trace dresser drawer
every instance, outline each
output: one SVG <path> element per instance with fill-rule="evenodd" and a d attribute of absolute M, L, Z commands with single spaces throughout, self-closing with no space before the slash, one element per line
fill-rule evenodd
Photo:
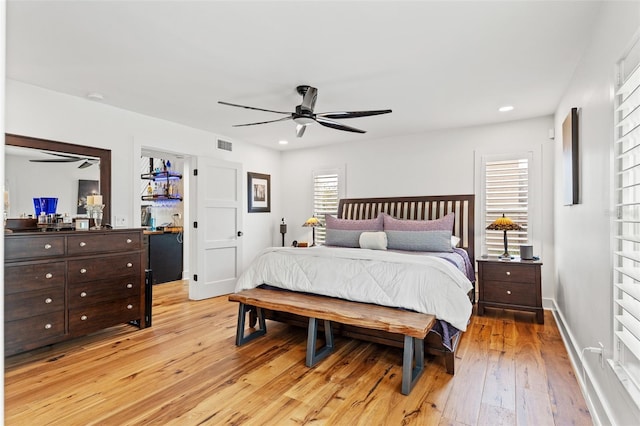
<path fill-rule="evenodd" d="M 11 294 L 5 297 L 5 321 L 11 321 L 26 318 L 52 312 L 60 311 L 64 311 L 64 287 L 55 287 L 51 288 Z"/>
<path fill-rule="evenodd" d="M 53 236 L 48 234 L 42 236 L 38 235 L 31 238 L 26 238 L 5 236 L 5 261 L 10 260 L 12 261 L 24 259 L 33 259 L 60 256 L 64 255 L 65 251 L 65 240 L 64 236 Z"/>
<path fill-rule="evenodd" d="M 93 254 L 107 252 L 119 252 L 133 250 L 140 250 L 142 246 L 141 232 L 120 232 L 106 233 L 98 235 L 93 235 L 89 232 L 82 235 L 72 235 L 67 238 L 67 254 L 73 255 Z"/>
<path fill-rule="evenodd" d="M 480 285 L 484 285 L 484 296 L 483 301 L 489 303 L 500 303 L 512 305 L 530 306 L 535 308 L 536 304 L 536 290 L 534 284 L 518 283 L 513 283 L 498 281 L 485 281 Z"/>
<path fill-rule="evenodd" d="M 15 265 L 5 265 L 5 287 L 4 291 L 6 295 L 18 292 L 37 290 L 45 288 L 56 287 L 64 288 L 65 278 L 65 262 L 53 262 Z"/>
<path fill-rule="evenodd" d="M 5 322 L 5 353 L 14 353 L 24 345 L 28 343 L 31 344 L 42 341 L 55 341 L 65 334 L 65 316 L 63 311 L 60 311 L 27 318 L 15 321 L 11 321 Z M 48 343 L 42 343 L 43 345 Z"/>
<path fill-rule="evenodd" d="M 497 281 L 505 281 L 530 283 L 535 281 L 536 275 L 536 267 L 527 265 L 517 264 L 510 264 L 507 262 L 503 263 L 493 263 L 490 268 L 484 268 L 482 277 L 484 280 Z"/>
<path fill-rule="evenodd" d="M 110 280 L 105 280 L 83 283 L 74 283 L 69 285 L 69 308 L 75 308 L 108 301 L 136 296 L 140 295 L 140 275 L 121 278 Z"/>
<path fill-rule="evenodd" d="M 106 255 L 73 260 L 68 261 L 68 279 L 69 283 L 75 283 L 102 280 L 107 280 L 114 278 L 128 276 L 135 276 L 140 277 L 141 271 L 141 254 L 138 252 L 115 255 Z"/>
<path fill-rule="evenodd" d="M 82 335 L 118 324 L 125 323 L 132 320 L 140 319 L 141 315 L 140 296 L 124 298 L 89 306 L 72 309 L 69 310 L 69 331 L 72 336 Z"/>

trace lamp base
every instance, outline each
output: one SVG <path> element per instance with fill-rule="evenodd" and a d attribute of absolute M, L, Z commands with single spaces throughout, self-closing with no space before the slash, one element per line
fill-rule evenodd
<path fill-rule="evenodd" d="M 497 258 L 501 259 L 513 259 L 513 257 L 507 252 L 504 253 Z"/>

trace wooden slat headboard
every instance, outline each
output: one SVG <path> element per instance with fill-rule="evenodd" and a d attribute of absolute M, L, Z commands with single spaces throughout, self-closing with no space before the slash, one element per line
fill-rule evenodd
<path fill-rule="evenodd" d="M 421 220 L 430 220 L 437 219 L 451 212 L 455 212 L 455 220 L 453 234 L 461 239 L 460 247 L 466 249 L 473 264 L 475 260 L 474 253 L 474 205 L 475 195 L 430 196 L 395 197 L 383 198 L 362 198 L 340 199 L 337 217 L 344 219 L 369 219 L 377 217 L 380 212 L 386 213 L 398 219 Z"/>

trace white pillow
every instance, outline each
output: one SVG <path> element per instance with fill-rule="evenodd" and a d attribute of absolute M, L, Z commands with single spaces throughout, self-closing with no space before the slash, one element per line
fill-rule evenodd
<path fill-rule="evenodd" d="M 379 250 L 387 250 L 387 236 L 385 232 L 362 232 L 360 235 L 359 242 L 360 248 L 366 249 Z"/>
<path fill-rule="evenodd" d="M 452 235 L 451 238 L 451 242 L 452 248 L 456 248 L 460 242 L 461 240 L 460 238 L 454 235 Z"/>

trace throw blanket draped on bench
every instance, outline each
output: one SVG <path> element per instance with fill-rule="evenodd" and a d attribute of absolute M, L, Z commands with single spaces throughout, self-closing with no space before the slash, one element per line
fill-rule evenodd
<path fill-rule="evenodd" d="M 289 290 L 323 295 L 361 302 L 406 309 L 433 315 L 438 319 L 443 320 L 460 330 L 465 331 L 471 314 L 472 306 L 467 294 L 473 287 L 466 275 L 447 261 L 437 257 L 384 251 L 329 247 L 322 246 L 310 248 L 267 248 L 259 255 L 238 279 L 235 291 L 254 288 L 264 284 Z"/>

